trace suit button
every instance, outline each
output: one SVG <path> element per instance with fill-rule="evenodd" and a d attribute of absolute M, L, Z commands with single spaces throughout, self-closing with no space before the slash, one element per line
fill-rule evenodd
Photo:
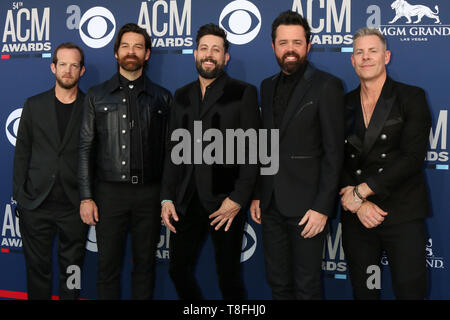
<path fill-rule="evenodd" d="M 359 175 L 363 174 L 362 173 L 362 171 L 363 170 L 360 169 L 356 170 L 356 174 Z"/>
<path fill-rule="evenodd" d="M 122 134 L 126 134 L 126 130 L 122 130 Z"/>
<path fill-rule="evenodd" d="M 126 175 L 122 175 L 121 177 L 122 179 L 126 179 Z"/>
<path fill-rule="evenodd" d="M 109 109 L 106 107 L 105 106 L 104 111 L 107 111 Z"/>
<path fill-rule="evenodd" d="M 345 139 L 344 142 L 346 145 L 348 143 L 347 139 Z"/>
<path fill-rule="evenodd" d="M 197 143 L 201 143 L 201 139 L 197 139 L 196 141 Z"/>
<path fill-rule="evenodd" d="M 355 154 L 351 154 L 350 156 L 353 160 L 355 158 Z"/>
<path fill-rule="evenodd" d="M 385 134 L 381 134 L 380 138 L 382 139 L 380 140 L 386 140 L 387 139 L 387 135 Z"/>
<path fill-rule="evenodd" d="M 378 171 L 378 173 L 381 173 L 383 170 L 383 168 L 379 168 Z"/>
<path fill-rule="evenodd" d="M 121 101 L 126 102 L 126 99 L 125 98 Z"/>
<path fill-rule="evenodd" d="M 122 149 L 125 149 L 126 147 L 126 145 L 122 145 Z"/>
<path fill-rule="evenodd" d="M 382 155 L 381 153 L 381 158 L 384 159 L 385 159 L 387 155 L 384 153 Z"/>
<path fill-rule="evenodd" d="M 162 111 L 160 110 L 157 111 L 158 114 L 162 114 Z"/>
<path fill-rule="evenodd" d="M 124 114 L 122 116 L 124 119 L 128 117 L 126 116 L 128 115 Z"/>
<path fill-rule="evenodd" d="M 122 165 L 126 165 L 126 162 L 124 161 L 122 161 Z"/>

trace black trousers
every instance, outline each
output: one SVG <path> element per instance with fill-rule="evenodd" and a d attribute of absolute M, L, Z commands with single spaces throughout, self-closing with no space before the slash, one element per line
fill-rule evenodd
<path fill-rule="evenodd" d="M 246 213 L 246 210 L 242 210 L 237 214 L 232 223 L 230 229 L 226 232 L 224 231 L 225 225 L 221 227 L 218 231 L 214 230 L 214 226 L 210 226 L 212 219 L 207 217 L 214 212 L 207 212 L 203 207 L 198 197 L 197 193 L 195 193 L 184 216 L 179 216 L 179 222 L 173 221 L 177 232 L 171 233 L 170 240 L 170 254 L 169 273 L 174 284 L 179 298 L 185 300 L 202 300 L 203 296 L 195 278 L 195 268 L 199 252 L 209 231 L 213 244 L 215 256 L 216 268 L 219 284 L 223 299 L 228 300 L 245 299 L 246 295 L 242 279 L 240 258 Z"/>
<path fill-rule="evenodd" d="M 19 223 L 22 239 L 23 249 L 26 265 L 28 299 L 50 300 L 52 295 L 52 251 L 55 234 L 57 237 L 57 246 L 59 269 L 59 298 L 62 300 L 74 300 L 78 298 L 80 290 L 73 287 L 74 282 L 70 281 L 68 287 L 68 278 L 75 273 L 67 267 L 74 265 L 82 269 L 83 265 L 88 228 L 82 221 L 79 214 L 79 208 L 62 211 L 52 211 L 41 209 L 27 210 L 19 207 Z"/>
<path fill-rule="evenodd" d="M 382 251 L 386 251 L 392 278 L 393 291 L 397 299 L 407 299 L 422 300 L 426 298 L 427 284 L 426 255 L 426 234 L 425 221 L 421 219 L 390 226 L 381 226 L 371 229 L 366 229 L 356 218 L 345 219 L 342 224 L 343 247 L 348 264 L 354 297 L 356 299 L 371 300 L 380 298 L 380 289 L 368 289 L 367 280 L 372 273 L 367 273 L 367 268 L 372 265 L 381 266 Z M 346 211 L 341 214 L 351 214 Z"/>
<path fill-rule="evenodd" d="M 98 298 L 105 300 L 120 300 L 120 281 L 127 236 L 128 232 L 130 233 L 133 260 L 132 281 L 132 298 L 137 300 L 152 299 L 153 295 L 155 259 L 156 248 L 161 226 L 160 213 L 161 209 L 159 199 L 160 187 L 159 183 L 149 185 L 99 182 L 96 187 L 95 199 L 99 212 L 99 221 L 96 226 L 96 231 L 98 250 L 98 275 L 97 280 Z"/>
<path fill-rule="evenodd" d="M 328 231 L 328 226 L 320 233 L 313 238 L 305 239 L 301 236 L 304 226 L 298 226 L 302 217 L 289 218 L 282 215 L 277 206 L 275 199 L 272 197 L 271 203 L 266 211 L 262 213 L 262 236 L 267 280 L 272 292 L 273 299 L 278 300 L 301 300 L 322 299 L 322 291 L 321 272 L 322 260 L 325 236 Z"/>

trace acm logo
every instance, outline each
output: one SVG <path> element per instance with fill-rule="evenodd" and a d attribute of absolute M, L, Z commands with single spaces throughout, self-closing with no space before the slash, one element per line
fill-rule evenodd
<path fill-rule="evenodd" d="M 14 215 L 15 208 L 14 210 L 15 201 L 11 200 L 11 203 L 6 204 L 4 214 L 2 227 L 1 232 L 1 237 L 2 237 L 0 246 L 7 248 L 20 248 L 20 250 L 22 246 L 22 242 L 21 235 L 19 225 L 19 219 Z"/>
<path fill-rule="evenodd" d="M 446 146 L 447 140 L 447 130 L 448 110 L 440 110 L 438 118 L 434 126 L 430 131 L 429 140 L 429 151 L 427 152 L 426 161 L 430 162 L 443 163 L 448 162 L 449 158 L 448 153 Z"/>
<path fill-rule="evenodd" d="M 323 250 L 323 254 L 322 269 L 324 271 L 339 273 L 345 273 L 347 270 L 347 264 L 345 260 L 345 256 L 342 243 L 342 226 L 340 222 L 337 227 L 334 235 L 330 232 L 327 236 L 325 245 Z M 335 278 L 340 278 L 342 277 L 337 277 L 335 274 Z"/>

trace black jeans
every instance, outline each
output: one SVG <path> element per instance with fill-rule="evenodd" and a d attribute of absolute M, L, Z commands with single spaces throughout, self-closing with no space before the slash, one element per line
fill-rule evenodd
<path fill-rule="evenodd" d="M 97 283 L 99 299 L 115 300 L 120 299 L 120 278 L 127 236 L 129 231 L 131 238 L 133 263 L 132 280 L 132 299 L 152 299 L 153 295 L 155 259 L 156 248 L 161 226 L 160 213 L 161 209 L 159 199 L 160 187 L 159 183 L 149 185 L 99 182 L 96 188 L 95 199 L 99 212 L 99 221 L 96 226 L 96 231 L 98 250 L 98 276 Z"/>
<path fill-rule="evenodd" d="M 229 230 L 225 232 L 225 224 L 217 232 L 214 226 L 209 226 L 212 220 L 208 216 L 214 212 L 207 212 L 203 207 L 198 197 L 197 193 L 195 193 L 184 216 L 179 216 L 179 222 L 172 221 L 177 232 L 170 235 L 170 254 L 169 273 L 175 286 L 179 298 L 185 300 L 199 300 L 204 298 L 195 278 L 195 268 L 199 252 L 209 231 L 212 241 L 215 255 L 216 269 L 218 275 L 219 285 L 223 299 L 228 300 L 245 299 L 246 295 L 242 280 L 240 259 L 245 220 L 246 214 L 246 210 L 241 210 L 235 217 Z"/>
<path fill-rule="evenodd" d="M 33 299 L 46 300 L 51 299 L 52 293 L 52 256 L 53 240 L 57 234 L 57 245 L 59 269 L 59 298 L 62 300 L 74 300 L 78 298 L 80 290 L 71 286 L 75 283 L 71 283 L 68 287 L 67 278 L 74 274 L 73 270 L 68 270 L 69 266 L 74 265 L 82 269 L 83 265 L 88 228 L 82 221 L 79 214 L 79 208 L 62 211 L 52 211 L 41 209 L 27 210 L 19 207 L 19 225 L 21 233 L 23 245 L 23 249 L 26 265 L 28 299 Z"/>
<path fill-rule="evenodd" d="M 277 207 L 275 199 L 272 197 L 271 203 L 268 209 L 262 213 L 262 233 L 267 282 L 272 290 L 273 299 L 278 300 L 293 300 L 297 299 L 301 300 L 322 299 L 322 291 L 321 272 L 322 260 L 325 237 L 328 231 L 328 223 L 325 229 L 314 237 L 306 239 L 301 236 L 305 224 L 301 226 L 298 225 L 302 217 L 289 218 L 282 215 Z"/>
<path fill-rule="evenodd" d="M 380 290 L 367 288 L 367 280 L 372 273 L 368 273 L 367 268 L 372 265 L 380 266 L 383 250 L 386 251 L 392 278 L 393 291 L 397 299 L 407 299 L 422 300 L 426 298 L 427 284 L 426 253 L 426 236 L 425 221 L 421 219 L 390 226 L 381 226 L 370 229 L 365 228 L 355 217 L 354 219 L 346 219 L 342 225 L 343 247 L 348 264 L 351 282 L 355 299 L 371 300 L 380 298 Z M 341 214 L 353 214 L 347 212 Z"/>

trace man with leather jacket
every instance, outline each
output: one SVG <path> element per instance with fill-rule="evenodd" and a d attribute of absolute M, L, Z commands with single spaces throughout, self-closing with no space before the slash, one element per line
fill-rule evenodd
<path fill-rule="evenodd" d="M 97 283 L 99 299 L 120 299 L 120 277 L 127 235 L 130 231 L 133 260 L 132 283 L 132 299 L 151 299 L 153 294 L 155 253 L 161 225 L 159 196 L 161 176 L 167 128 L 167 118 L 172 97 L 169 91 L 151 82 L 144 72 L 144 67 L 150 56 L 151 39 L 146 30 L 133 23 L 125 24 L 119 31 L 114 46 L 114 51 L 119 71 L 109 80 L 90 89 L 86 96 L 80 135 L 79 152 L 79 186 L 81 202 L 80 207 L 81 219 L 87 224 L 96 226 L 98 253 L 98 276 Z"/>

